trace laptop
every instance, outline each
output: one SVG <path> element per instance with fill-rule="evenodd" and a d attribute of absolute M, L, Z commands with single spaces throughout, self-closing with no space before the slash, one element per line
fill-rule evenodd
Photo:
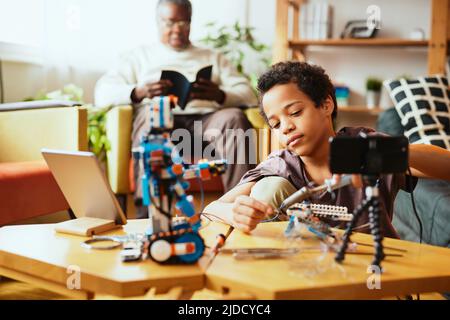
<path fill-rule="evenodd" d="M 127 223 L 126 218 L 115 196 L 110 187 L 108 180 L 103 172 L 95 155 L 91 152 L 54 150 L 50 149 L 42 149 L 41 152 L 47 164 L 77 219 L 63 222 L 57 225 L 56 230 L 60 232 L 89 236 L 110 230 L 121 226 Z"/>

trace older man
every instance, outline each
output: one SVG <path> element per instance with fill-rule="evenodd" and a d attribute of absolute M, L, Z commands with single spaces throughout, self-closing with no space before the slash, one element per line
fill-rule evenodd
<path fill-rule="evenodd" d="M 201 121 L 202 137 L 192 137 L 191 141 L 198 139 L 215 141 L 214 147 L 217 155 L 224 158 L 226 153 L 237 153 L 237 158 L 242 157 L 242 153 L 254 152 L 251 145 L 231 143 L 216 143 L 222 140 L 210 134 L 211 130 L 224 133 L 229 129 L 250 129 L 251 125 L 239 107 L 257 104 L 257 100 L 246 78 L 239 74 L 235 68 L 218 52 L 193 45 L 190 40 L 190 27 L 192 12 L 190 0 L 159 0 L 157 7 L 157 20 L 160 42 L 152 45 L 139 47 L 125 56 L 117 68 L 104 75 L 97 83 L 95 93 L 96 105 L 119 104 L 134 104 L 134 114 L 132 140 L 133 146 L 139 145 L 139 138 L 148 130 L 147 109 L 142 107 L 142 103 L 157 96 L 166 95 L 173 84 L 167 80 L 160 80 L 162 70 L 175 70 L 185 75 L 192 82 L 198 70 L 207 65 L 213 65 L 212 79 L 199 79 L 195 85 L 185 109 L 174 108 L 175 128 L 184 128 L 194 135 L 194 122 Z M 254 164 L 248 162 L 241 164 L 231 164 L 222 179 L 226 192 L 237 184 L 244 173 L 253 168 Z M 146 209 L 138 211 L 138 217 L 145 217 Z M 138 190 L 134 198 L 139 202 L 140 190 Z M 247 155 L 246 159 L 252 158 Z"/>

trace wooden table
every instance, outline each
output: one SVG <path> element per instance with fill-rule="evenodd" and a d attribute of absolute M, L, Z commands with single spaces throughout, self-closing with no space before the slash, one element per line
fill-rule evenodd
<path fill-rule="evenodd" d="M 204 267 L 209 261 L 209 256 L 204 256 L 196 265 L 160 265 L 150 260 L 137 262 L 123 263 L 120 259 L 120 249 L 108 250 L 96 250 L 83 248 L 80 244 L 87 238 L 56 233 L 53 224 L 43 224 L 41 225 L 31 225 L 9 226 L 0 228 L 0 275 L 36 285 L 43 288 L 76 298 L 93 298 L 95 294 L 102 294 L 123 297 L 144 295 L 150 288 L 156 288 L 158 292 L 165 292 L 175 286 L 181 286 L 185 290 L 190 291 L 202 289 L 205 283 Z M 144 232 L 148 224 L 148 220 L 129 220 L 122 230 L 117 230 L 104 234 L 118 234 Z M 227 227 L 222 224 L 209 225 L 200 232 L 213 242 L 217 233 L 224 231 Z M 67 289 L 67 281 L 76 284 L 74 278 L 70 278 L 79 267 L 80 273 L 80 290 Z M 213 245 L 206 240 L 206 244 Z"/>
<path fill-rule="evenodd" d="M 248 260 L 235 260 L 231 255 L 219 253 L 206 272 L 207 281 L 206 285 L 209 289 L 237 294 L 241 293 L 260 299 L 369 299 L 427 292 L 450 292 L 450 249 L 393 239 L 385 238 L 383 245 L 408 250 L 401 253 L 403 257 L 388 257 L 381 263 L 384 270 L 380 278 L 381 289 L 368 289 L 367 282 L 373 287 L 375 277 L 368 268 L 372 261 L 372 255 L 363 255 L 347 254 L 343 264 L 334 262 L 335 252 L 321 252 L 318 240 L 311 233 L 305 233 L 303 240 L 288 240 L 283 235 L 287 222 L 262 223 L 249 235 L 235 230 L 226 242 L 226 248 L 261 247 L 275 247 L 282 248 L 295 246 L 305 249 L 293 257 L 278 259 Z M 357 242 L 372 244 L 371 235 L 354 233 L 351 239 Z M 373 248 L 360 246 L 356 249 L 360 252 L 373 253 Z M 400 253 L 386 248 L 385 253 Z"/>
<path fill-rule="evenodd" d="M 86 238 L 55 233 L 53 224 L 0 227 L 0 274 L 69 296 L 80 298 L 90 298 L 101 296 L 127 297 L 144 295 L 151 287 L 162 293 L 181 286 L 186 293 L 205 288 L 220 293 L 228 293 L 228 297 L 242 297 L 266 299 L 332 299 L 377 298 L 415 293 L 450 291 L 450 249 L 385 238 L 384 245 L 407 250 L 402 257 L 387 257 L 383 263 L 384 272 L 381 276 L 381 289 L 368 290 L 367 281 L 372 274 L 366 270 L 373 259 L 371 255 L 347 255 L 343 264 L 334 263 L 334 253 L 320 252 L 318 240 L 311 234 L 307 233 L 302 240 L 292 241 L 284 237 L 285 222 L 260 224 L 250 235 L 234 230 L 225 244 L 227 248 L 258 247 L 292 247 L 307 248 L 294 257 L 279 259 L 249 260 L 235 260 L 232 256 L 221 253 L 212 260 L 207 253 L 196 265 L 160 265 L 148 260 L 122 264 L 119 254 L 120 249 L 102 251 L 85 249 L 79 245 Z M 226 232 L 229 226 L 212 222 L 205 225 L 200 232 L 208 246 L 213 246 L 217 234 Z M 144 232 L 147 225 L 147 220 L 129 220 L 123 230 L 117 230 L 109 234 L 122 234 L 126 232 Z M 66 283 L 74 273 L 68 273 L 74 265 L 81 271 L 80 290 L 69 290 Z M 354 234 L 352 240 L 371 244 L 371 236 L 362 234 Z M 372 253 L 372 247 L 360 247 L 357 251 Z M 399 253 L 388 249 L 385 253 Z"/>

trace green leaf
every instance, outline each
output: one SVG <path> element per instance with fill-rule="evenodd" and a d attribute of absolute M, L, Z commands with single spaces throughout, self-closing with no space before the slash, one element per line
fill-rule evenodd
<path fill-rule="evenodd" d="M 242 26 L 239 21 L 236 21 L 230 25 L 222 25 L 220 26 L 213 22 L 210 22 L 205 25 L 207 35 L 199 40 L 206 45 L 216 49 L 223 53 L 236 68 L 239 72 L 251 80 L 251 76 L 244 69 L 244 63 L 246 56 L 243 49 L 249 49 L 257 53 L 261 57 L 256 61 L 264 67 L 270 66 L 271 64 L 270 58 L 266 57 L 270 52 L 269 48 L 266 44 L 256 41 L 253 34 L 255 30 L 255 28 L 251 26 Z"/>

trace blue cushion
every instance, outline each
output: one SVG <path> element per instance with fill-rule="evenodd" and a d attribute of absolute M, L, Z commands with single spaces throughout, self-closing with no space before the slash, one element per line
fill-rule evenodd
<path fill-rule="evenodd" d="M 392 136 L 404 135 L 404 129 L 401 123 L 401 120 L 397 112 L 394 107 L 392 107 L 382 112 L 377 119 L 376 128 L 378 132 L 382 132 Z"/>
<path fill-rule="evenodd" d="M 450 182 L 441 180 L 419 178 L 414 193 L 415 202 L 417 211 L 423 226 L 423 232 L 422 239 L 424 243 L 440 246 L 450 247 L 450 211 L 447 209 L 450 208 Z M 417 242 L 419 241 L 419 224 L 413 210 L 410 193 L 399 191 L 394 204 L 394 211 L 393 224 L 402 239 Z"/>

